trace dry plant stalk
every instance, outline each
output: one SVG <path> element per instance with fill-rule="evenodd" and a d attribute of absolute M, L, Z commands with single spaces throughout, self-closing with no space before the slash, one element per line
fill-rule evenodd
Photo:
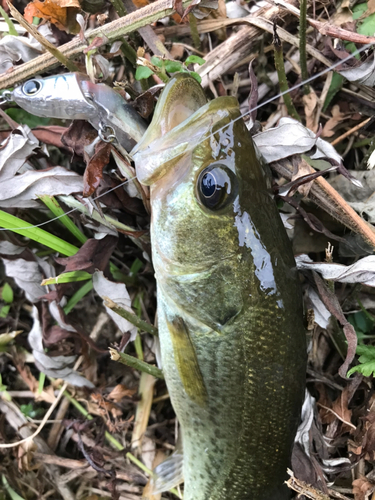
<path fill-rule="evenodd" d="M 135 31 L 175 12 L 173 5 L 173 0 L 157 0 L 157 1 L 103 26 L 87 31 L 82 39 L 78 36 L 71 41 L 59 47 L 59 52 L 69 59 L 83 52 L 88 47 L 89 43 L 86 39 L 102 38 L 102 45 L 103 45 L 114 41 L 131 32 Z M 53 55 L 49 53 L 45 53 L 15 68 L 12 72 L 4 74 L 0 76 L 0 89 L 5 89 L 13 86 L 19 82 L 33 77 L 36 73 L 41 73 L 56 67 L 58 63 Z M 189 6 L 192 0 L 182 0 L 182 6 L 184 9 Z"/>
<path fill-rule="evenodd" d="M 155 377 L 146 373 L 142 373 L 140 381 L 138 395 L 142 398 L 137 404 L 137 406 L 134 427 L 132 437 L 132 449 L 140 449 L 142 444 L 142 440 L 147 428 L 153 399 L 154 386 L 156 381 Z"/>
<path fill-rule="evenodd" d="M 313 500 L 330 500 L 329 496 L 326 495 L 320 491 L 304 482 L 296 478 L 295 477 L 293 472 L 289 468 L 287 471 L 291 477 L 286 483 L 289 488 L 297 492 L 300 496 L 304 495 L 307 498 Z"/>
<path fill-rule="evenodd" d="M 359 215 L 350 206 L 334 188 L 322 177 L 318 177 L 313 182 L 310 190 L 307 195 L 308 198 L 341 223 L 354 232 L 360 234 L 365 241 L 375 249 L 375 229 L 370 225 Z M 288 160 L 281 162 L 275 162 L 270 165 L 273 170 L 290 182 L 294 173 L 294 167 Z M 312 167 L 310 167 L 310 173 L 314 173 L 317 171 Z"/>
<path fill-rule="evenodd" d="M 32 35 L 45 49 L 71 72 L 75 72 L 79 71 L 79 68 L 63 54 L 61 53 L 59 49 L 50 42 L 42 35 L 40 34 L 35 26 L 30 24 L 10 2 L 11 1 L 7 0 L 7 4 L 12 15 L 26 31 Z"/>

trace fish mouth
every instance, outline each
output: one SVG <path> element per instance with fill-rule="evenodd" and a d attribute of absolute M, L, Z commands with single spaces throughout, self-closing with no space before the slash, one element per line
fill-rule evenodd
<path fill-rule="evenodd" d="M 194 149 L 210 132 L 217 122 L 232 115 L 234 110 L 238 110 L 238 100 L 233 97 L 219 97 L 207 103 L 203 90 L 194 78 L 185 74 L 180 74 L 172 79 L 164 89 L 156 107 L 153 119 L 146 133 L 136 147 L 132 150 L 131 155 L 135 162 L 138 180 L 143 184 L 151 185 L 171 170 L 183 157 Z M 181 99 L 185 102 L 181 106 Z"/>

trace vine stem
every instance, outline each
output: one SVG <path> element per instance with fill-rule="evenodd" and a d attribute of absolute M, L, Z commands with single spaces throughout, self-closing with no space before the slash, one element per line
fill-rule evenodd
<path fill-rule="evenodd" d="M 162 370 L 133 356 L 131 356 L 125 353 L 120 352 L 112 348 L 109 348 L 110 353 L 112 361 L 117 361 L 121 363 L 153 376 L 160 379 L 164 379 L 164 376 Z"/>
<path fill-rule="evenodd" d="M 299 30 L 300 44 L 299 42 L 300 57 L 301 77 L 303 82 L 309 78 L 307 66 L 306 41 L 307 19 L 307 0 L 300 0 L 300 15 Z M 309 84 L 305 83 L 303 87 L 304 94 L 307 95 L 310 93 L 310 88 Z"/>
<path fill-rule="evenodd" d="M 281 41 L 277 33 L 277 27 L 274 23 L 274 36 L 273 40 L 275 65 L 278 76 L 280 90 L 283 95 L 283 99 L 287 109 L 289 115 L 295 119 L 301 122 L 301 119 L 293 103 L 290 93 L 288 92 L 289 88 L 287 80 L 285 71 L 283 54 L 282 45 Z"/>
<path fill-rule="evenodd" d="M 156 336 L 158 335 L 158 329 L 149 323 L 145 321 L 140 318 L 135 314 L 119 306 L 108 297 L 103 297 L 104 301 L 104 305 L 114 311 L 114 312 L 130 322 L 135 326 L 141 330 Z"/>

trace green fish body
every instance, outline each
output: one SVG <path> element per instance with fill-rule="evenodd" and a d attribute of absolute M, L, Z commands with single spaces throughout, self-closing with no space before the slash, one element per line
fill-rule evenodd
<path fill-rule="evenodd" d="M 152 222 L 151 229 L 153 260 L 157 282 L 158 320 L 163 369 L 174 409 L 181 425 L 183 449 L 184 500 L 282 500 L 288 498 L 287 488 L 283 485 L 299 420 L 305 385 L 306 343 L 303 325 L 301 291 L 291 247 L 271 193 L 268 172 L 257 159 L 252 140 L 241 118 L 237 100 L 232 97 L 220 97 L 208 103 L 199 84 L 187 74 L 179 74 L 167 84 L 158 102 L 152 123 L 133 153 L 139 180 L 151 187 Z"/>

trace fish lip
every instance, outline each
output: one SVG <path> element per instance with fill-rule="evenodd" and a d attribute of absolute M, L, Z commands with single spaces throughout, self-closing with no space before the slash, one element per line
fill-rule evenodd
<path fill-rule="evenodd" d="M 130 154 L 136 164 L 137 178 L 142 184 L 151 185 L 155 183 L 169 171 L 183 156 L 187 155 L 204 140 L 208 138 L 208 135 L 216 123 L 230 116 L 234 110 L 238 110 L 238 102 L 236 98 L 232 97 L 219 97 L 201 107 L 188 118 L 161 137 L 149 143 L 147 143 L 142 150 L 142 142 L 135 147 Z"/>

